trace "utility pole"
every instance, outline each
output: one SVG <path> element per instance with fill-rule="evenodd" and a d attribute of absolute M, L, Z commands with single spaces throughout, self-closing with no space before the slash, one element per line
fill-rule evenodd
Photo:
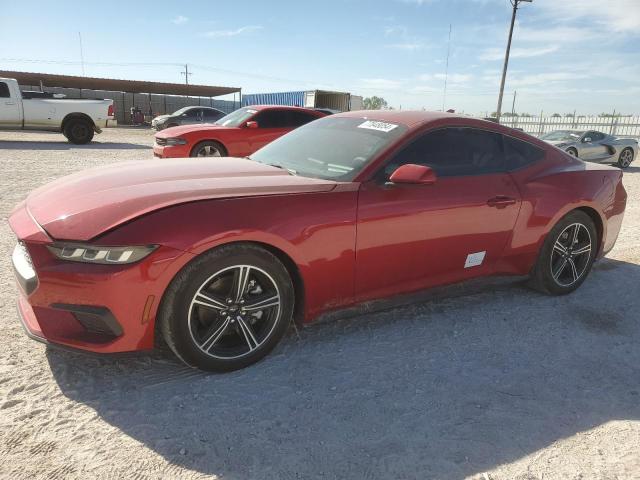
<path fill-rule="evenodd" d="M 514 26 L 515 22 L 518 5 L 522 2 L 532 2 L 532 0 L 510 0 L 513 7 L 513 10 L 508 39 L 507 49 L 506 50 L 504 63 L 501 82 L 499 95 L 497 108 L 496 113 L 496 120 L 499 124 L 501 115 L 502 103 L 503 96 L 507 70 L 510 51 Z"/>
<path fill-rule="evenodd" d="M 450 51 L 450 47 L 451 33 L 452 27 L 450 23 L 447 52 L 446 63 L 445 74 L 444 87 L 443 96 L 442 109 L 443 113 L 445 111 L 446 93 L 447 89 L 448 71 Z"/>
<path fill-rule="evenodd" d="M 512 107 L 512 117 L 516 116 L 515 115 L 515 106 L 517 91 L 514 90 L 513 100 Z"/>
<path fill-rule="evenodd" d="M 185 69 L 181 74 L 185 76 L 185 82 L 187 86 L 189 83 L 189 75 L 191 75 L 193 74 L 188 71 L 188 64 L 186 64 L 184 65 Z"/>

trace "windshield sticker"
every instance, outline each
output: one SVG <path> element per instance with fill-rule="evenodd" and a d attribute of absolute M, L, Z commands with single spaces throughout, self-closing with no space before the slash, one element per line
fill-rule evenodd
<path fill-rule="evenodd" d="M 384 122 L 367 120 L 356 128 L 361 128 L 380 131 L 387 133 L 398 127 L 398 125 Z"/>

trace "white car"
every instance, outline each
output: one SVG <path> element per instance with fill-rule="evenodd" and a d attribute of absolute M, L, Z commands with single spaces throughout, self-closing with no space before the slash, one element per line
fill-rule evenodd
<path fill-rule="evenodd" d="M 106 127 L 107 121 L 114 118 L 113 100 L 91 99 L 76 99 L 56 98 L 52 95 L 44 94 L 31 94 L 27 92 L 23 95 L 16 80 L 7 78 L 0 78 L 0 130 L 38 130 L 62 132 L 69 141 L 75 144 L 85 144 L 91 141 L 95 133 L 100 133 L 102 128 Z"/>

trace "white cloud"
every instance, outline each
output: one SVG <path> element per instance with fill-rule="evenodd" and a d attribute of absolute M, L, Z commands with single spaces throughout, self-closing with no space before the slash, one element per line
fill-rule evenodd
<path fill-rule="evenodd" d="M 236 29 L 230 30 L 223 30 L 209 31 L 204 33 L 203 36 L 213 38 L 232 37 L 259 30 L 261 30 L 263 27 L 259 25 L 248 25 Z"/>
<path fill-rule="evenodd" d="M 426 82 L 436 80 L 440 82 L 444 81 L 446 77 L 449 84 L 457 84 L 461 85 L 469 82 L 473 79 L 472 75 L 468 74 L 450 73 L 447 75 L 444 73 L 437 73 L 435 74 L 425 74 L 419 75 L 418 79 L 422 82 Z"/>
<path fill-rule="evenodd" d="M 361 84 L 359 88 L 367 89 L 388 90 L 396 90 L 402 86 L 404 82 L 399 80 L 395 80 L 382 78 L 364 78 L 359 80 Z"/>
<path fill-rule="evenodd" d="M 409 35 L 409 31 L 407 27 L 403 25 L 393 25 L 384 27 L 384 36 L 397 41 L 385 45 L 386 48 L 391 48 L 409 51 L 416 51 L 424 48 L 428 45 L 423 40 L 417 37 L 413 37 Z"/>
<path fill-rule="evenodd" d="M 554 52 L 558 50 L 560 46 L 554 45 L 544 47 L 518 48 L 512 48 L 510 52 L 510 58 L 526 58 L 540 56 Z M 484 51 L 479 57 L 480 60 L 488 61 L 503 60 L 505 53 L 505 49 L 495 48 L 491 48 Z"/>
<path fill-rule="evenodd" d="M 189 18 L 185 16 L 181 15 L 179 15 L 170 21 L 173 21 L 171 22 L 177 25 L 182 25 L 188 22 L 189 20 Z"/>
<path fill-rule="evenodd" d="M 540 0 L 536 7 L 545 10 L 547 14 L 557 19 L 576 20 L 586 20 L 601 25 L 611 32 L 628 32 L 638 34 L 640 29 L 640 6 L 638 0 L 611 0 L 604 2 L 600 0 Z"/>
<path fill-rule="evenodd" d="M 424 43 L 417 42 L 413 43 L 411 42 L 408 42 L 404 43 L 399 43 L 389 44 L 385 45 L 385 47 L 399 49 L 409 51 L 414 51 L 419 50 L 425 47 Z"/>

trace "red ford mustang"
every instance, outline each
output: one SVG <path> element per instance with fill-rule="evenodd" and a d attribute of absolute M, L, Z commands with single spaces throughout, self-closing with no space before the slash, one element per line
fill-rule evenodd
<path fill-rule="evenodd" d="M 154 156 L 162 158 L 212 157 L 246 157 L 267 144 L 296 128 L 326 115 L 316 110 L 296 107 L 260 105 L 242 108 L 231 113 L 211 124 L 178 126 L 161 131 L 155 135 Z"/>
<path fill-rule="evenodd" d="M 425 288 L 495 274 L 530 275 L 532 285 L 550 294 L 569 294 L 585 280 L 595 259 L 612 249 L 621 226 L 626 200 L 619 168 L 586 163 L 528 135 L 488 122 L 441 113 L 375 111 L 336 114 L 305 125 L 256 152 L 251 158 L 131 162 L 94 169 L 65 177 L 35 191 L 13 211 L 9 221 L 19 240 L 12 257 L 20 289 L 19 308 L 24 325 L 32 338 L 95 352 L 119 352 L 153 348 L 155 336 L 162 337 L 186 364 L 215 372 L 245 367 L 266 355 L 282 337 L 291 321 L 307 323 L 329 310 Z"/>

